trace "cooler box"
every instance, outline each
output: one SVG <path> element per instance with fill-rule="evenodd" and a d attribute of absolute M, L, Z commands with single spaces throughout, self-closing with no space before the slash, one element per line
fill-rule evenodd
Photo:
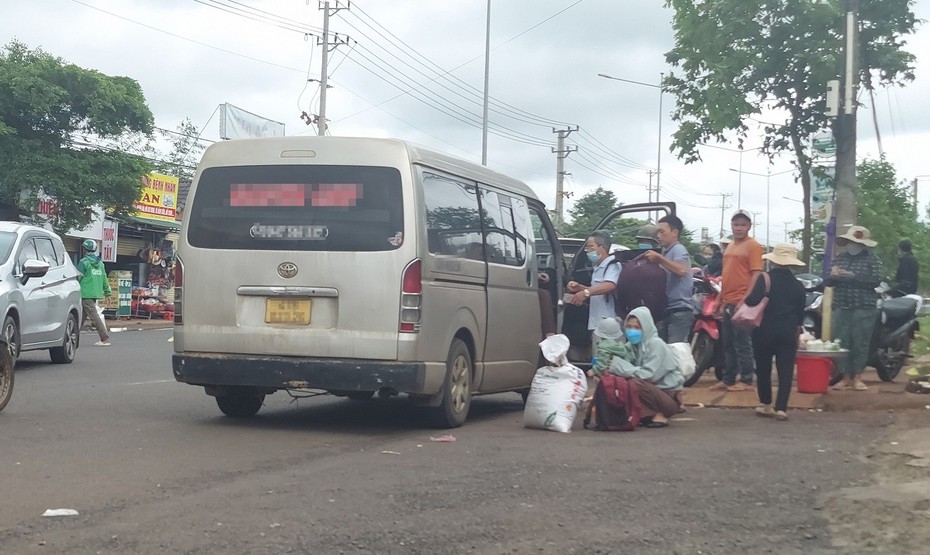
<path fill-rule="evenodd" d="M 830 378 L 833 368 L 833 361 L 831 358 L 797 354 L 796 358 L 797 378 L 797 391 L 800 393 L 819 394 L 826 393 L 829 387 Z"/>

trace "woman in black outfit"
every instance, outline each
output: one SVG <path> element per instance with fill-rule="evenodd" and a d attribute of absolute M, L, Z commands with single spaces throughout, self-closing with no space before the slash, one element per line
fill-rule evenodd
<path fill-rule="evenodd" d="M 722 272 L 723 260 L 723 255 L 720 247 L 717 244 L 711 243 L 704 246 L 702 253 L 705 259 L 705 265 L 703 268 L 703 273 L 708 276 L 720 276 Z"/>
<path fill-rule="evenodd" d="M 753 333 L 753 347 L 756 366 L 758 395 L 761 405 L 755 409 L 758 416 L 774 417 L 778 420 L 787 420 L 787 407 L 792 385 L 798 340 L 802 327 L 805 303 L 805 290 L 791 272 L 790 267 L 803 267 L 804 263 L 797 258 L 798 251 L 793 245 L 780 244 L 775 246 L 772 252 L 762 256 L 771 263 L 769 272 L 771 287 L 768 295 L 769 299 L 760 325 Z M 750 306 L 756 306 L 765 295 L 765 281 L 760 275 L 744 302 Z M 774 409 L 772 403 L 771 369 L 774 356 L 778 375 L 778 389 Z"/>

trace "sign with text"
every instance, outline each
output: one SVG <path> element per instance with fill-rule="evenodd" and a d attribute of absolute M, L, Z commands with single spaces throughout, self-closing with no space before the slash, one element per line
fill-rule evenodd
<path fill-rule="evenodd" d="M 811 181 L 811 215 L 814 220 L 821 221 L 827 221 L 830 217 L 831 205 L 834 198 L 835 178 L 835 168 L 831 166 L 825 166 L 813 165 L 810 173 Z"/>
<path fill-rule="evenodd" d="M 118 222 L 111 220 L 104 220 L 103 225 L 101 248 L 101 258 L 103 262 L 116 262 L 117 254 L 118 228 Z"/>
<path fill-rule="evenodd" d="M 165 221 L 174 223 L 176 219 L 177 195 L 179 182 L 178 178 L 155 173 L 143 177 L 144 186 L 140 198 L 133 204 L 136 211 L 136 217 L 154 220 Z"/>

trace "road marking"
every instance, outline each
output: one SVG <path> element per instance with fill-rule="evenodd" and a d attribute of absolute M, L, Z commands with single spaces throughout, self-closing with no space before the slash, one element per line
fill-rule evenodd
<path fill-rule="evenodd" d="M 164 383 L 174 382 L 177 380 L 171 379 L 166 379 L 164 380 L 145 381 L 141 382 L 135 382 L 124 384 L 125 385 L 144 385 Z"/>

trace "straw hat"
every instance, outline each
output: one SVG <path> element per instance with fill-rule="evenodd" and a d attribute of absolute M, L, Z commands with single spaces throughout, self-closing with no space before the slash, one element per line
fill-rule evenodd
<path fill-rule="evenodd" d="M 868 229 L 861 226 L 853 225 L 848 229 L 846 233 L 837 237 L 840 239 L 844 239 L 864 245 L 867 247 L 875 247 L 878 243 L 875 241 L 870 239 L 870 233 Z"/>
<path fill-rule="evenodd" d="M 805 266 L 807 265 L 798 258 L 798 252 L 797 248 L 789 244 L 777 244 L 770 253 L 764 254 L 762 258 L 780 266 Z"/>

